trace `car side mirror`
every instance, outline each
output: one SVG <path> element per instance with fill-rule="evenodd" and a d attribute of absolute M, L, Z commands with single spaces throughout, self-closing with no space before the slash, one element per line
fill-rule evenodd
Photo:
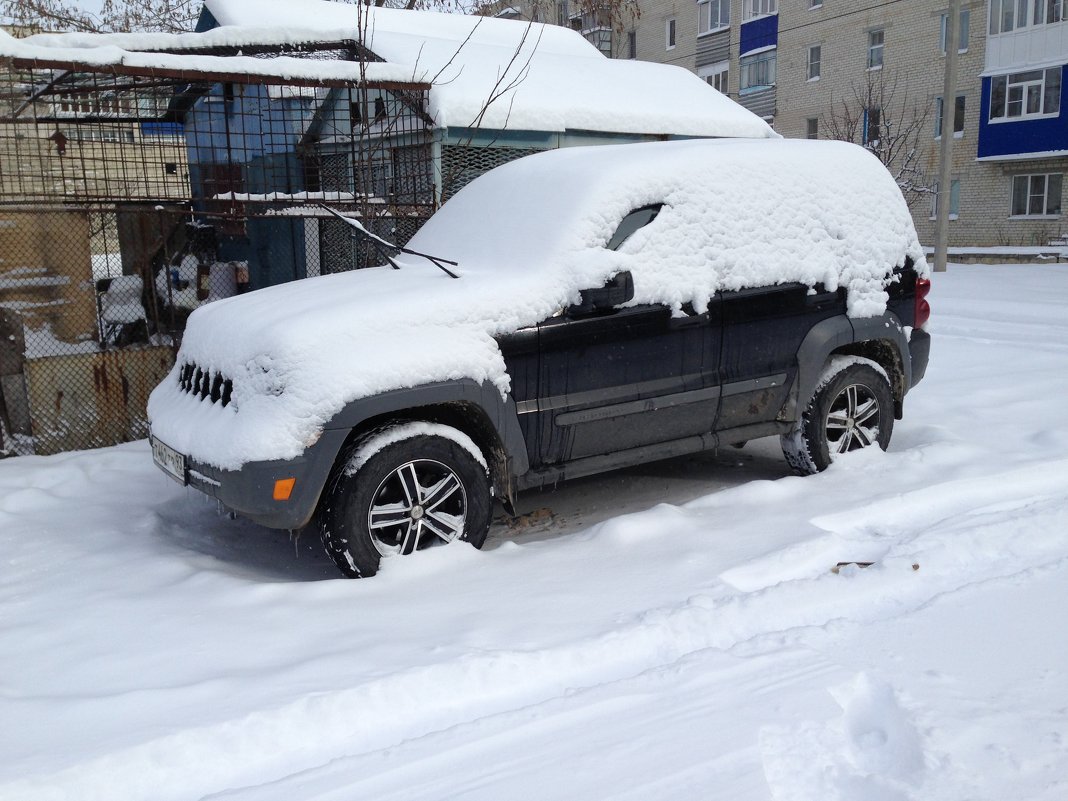
<path fill-rule="evenodd" d="M 607 281 L 603 287 L 585 290 L 581 291 L 581 303 L 573 308 L 573 312 L 584 313 L 607 310 L 627 302 L 633 298 L 634 292 L 632 274 L 628 271 L 621 271 Z"/>

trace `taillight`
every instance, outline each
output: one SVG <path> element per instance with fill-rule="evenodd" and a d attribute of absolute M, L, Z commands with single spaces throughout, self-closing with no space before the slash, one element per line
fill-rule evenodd
<path fill-rule="evenodd" d="M 924 328 L 930 317 L 931 313 L 930 305 L 926 299 L 931 289 L 931 283 L 929 279 L 923 278 L 918 278 L 916 282 L 914 316 L 914 327 L 920 329 Z"/>

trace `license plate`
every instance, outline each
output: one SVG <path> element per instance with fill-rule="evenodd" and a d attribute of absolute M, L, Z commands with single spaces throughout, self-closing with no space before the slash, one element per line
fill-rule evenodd
<path fill-rule="evenodd" d="M 186 477 L 186 459 L 185 455 L 173 449 L 154 437 L 150 439 L 154 463 L 171 477 L 184 486 L 187 482 Z"/>

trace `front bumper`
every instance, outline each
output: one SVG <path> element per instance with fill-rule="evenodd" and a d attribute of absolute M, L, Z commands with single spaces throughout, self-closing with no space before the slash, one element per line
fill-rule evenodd
<path fill-rule="evenodd" d="M 293 530 L 302 528 L 311 522 L 334 463 L 349 432 L 342 430 L 325 430 L 316 443 L 295 459 L 245 463 L 239 470 L 224 470 L 187 458 L 185 476 L 188 486 L 218 500 L 227 508 L 266 527 Z M 276 479 L 295 478 L 289 500 L 279 501 L 273 498 Z"/>

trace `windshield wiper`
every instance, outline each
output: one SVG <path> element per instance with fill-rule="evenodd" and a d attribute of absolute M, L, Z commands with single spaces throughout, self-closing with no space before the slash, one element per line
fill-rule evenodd
<path fill-rule="evenodd" d="M 457 262 L 423 253 L 399 246 L 380 237 L 366 229 L 358 220 L 348 217 L 329 207 L 321 206 L 326 211 L 348 224 L 367 238 L 375 248 L 379 255 L 387 261 L 395 269 L 399 271 L 400 267 L 386 251 L 387 248 L 403 254 L 417 256 L 428 260 L 452 278 L 457 279 L 460 277 L 443 265 L 459 266 Z"/>

